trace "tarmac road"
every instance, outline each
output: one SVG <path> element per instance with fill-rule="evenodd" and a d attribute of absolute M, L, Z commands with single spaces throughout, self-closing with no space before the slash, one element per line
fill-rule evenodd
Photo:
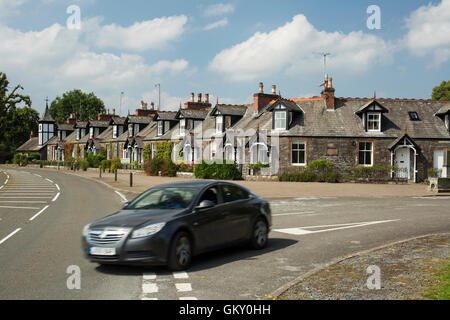
<path fill-rule="evenodd" d="M 100 266 L 83 259 L 81 248 L 81 232 L 84 225 L 119 209 L 123 200 L 115 191 L 91 180 L 53 171 L 34 169 L 16 169 L 0 167 L 11 177 L 5 186 L 6 175 L 0 172 L 0 200 L 12 202 L 0 202 L 0 299 L 222 299 L 265 299 L 270 293 L 304 273 L 335 258 L 395 241 L 426 234 L 450 231 L 450 197 L 373 197 L 367 198 L 345 197 L 313 197 L 282 199 L 272 199 L 271 204 L 274 224 L 268 248 L 261 251 L 253 251 L 243 247 L 230 248 L 196 257 L 192 266 L 187 272 L 171 273 L 164 268 L 146 267 Z M 67 281 L 71 274 L 67 273 L 68 266 L 78 266 L 81 273 L 81 289 L 68 289 Z M 129 200 L 131 195 L 124 194 Z"/>

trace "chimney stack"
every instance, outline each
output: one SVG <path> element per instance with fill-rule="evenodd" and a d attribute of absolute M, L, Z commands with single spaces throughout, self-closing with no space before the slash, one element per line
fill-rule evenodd
<path fill-rule="evenodd" d="M 151 102 L 151 110 L 154 110 L 154 102 Z"/>
<path fill-rule="evenodd" d="M 205 96 L 205 103 L 209 103 L 209 93 L 206 93 Z"/>
<path fill-rule="evenodd" d="M 254 99 L 253 106 L 253 110 L 255 114 L 258 114 L 262 108 L 271 102 L 271 101 L 280 99 L 280 96 L 276 94 L 276 87 L 274 84 L 272 87 L 272 94 L 265 94 L 263 90 L 263 84 L 261 81 L 259 84 L 259 93 L 256 93 L 253 95 Z"/>
<path fill-rule="evenodd" d="M 141 110 L 147 110 L 148 103 L 147 103 L 143 101 L 141 101 L 140 106 Z"/>
<path fill-rule="evenodd" d="M 194 102 L 194 94 L 195 93 L 191 92 L 190 97 L 190 102 Z"/>
<path fill-rule="evenodd" d="M 112 109 L 112 115 L 115 115 L 115 109 Z"/>
<path fill-rule="evenodd" d="M 275 95 L 276 93 L 276 85 L 272 85 L 272 95 Z"/>
<path fill-rule="evenodd" d="M 200 93 L 198 93 L 198 101 L 196 102 L 201 103 L 202 101 L 202 94 Z"/>
<path fill-rule="evenodd" d="M 335 90 L 333 87 L 332 82 L 332 78 L 331 78 L 327 76 L 325 80 L 324 87 L 323 91 L 321 93 L 322 97 L 325 101 L 327 109 L 328 110 L 335 110 Z"/>

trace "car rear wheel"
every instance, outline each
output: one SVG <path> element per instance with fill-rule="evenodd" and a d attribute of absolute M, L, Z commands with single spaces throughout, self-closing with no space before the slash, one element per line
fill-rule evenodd
<path fill-rule="evenodd" d="M 178 232 L 175 236 L 172 242 L 169 254 L 168 265 L 169 269 L 176 271 L 183 270 L 187 269 L 190 265 L 192 257 L 192 249 L 191 242 L 190 238 L 188 234 L 184 232 Z"/>
<path fill-rule="evenodd" d="M 267 224 L 264 219 L 260 218 L 259 217 L 254 224 L 250 240 L 250 244 L 253 249 L 258 249 L 256 250 L 262 249 L 266 247 L 268 242 L 268 228 Z"/>

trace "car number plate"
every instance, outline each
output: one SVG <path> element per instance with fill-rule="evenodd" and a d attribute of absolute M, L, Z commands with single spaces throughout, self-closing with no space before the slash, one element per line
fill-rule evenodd
<path fill-rule="evenodd" d="M 94 247 L 91 247 L 89 251 L 90 255 L 107 256 L 112 256 L 116 254 L 116 249 L 114 248 L 95 247 Z"/>

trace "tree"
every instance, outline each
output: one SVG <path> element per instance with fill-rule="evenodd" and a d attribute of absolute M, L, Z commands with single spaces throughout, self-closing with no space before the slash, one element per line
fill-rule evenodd
<path fill-rule="evenodd" d="M 442 83 L 438 86 L 434 87 L 432 93 L 432 98 L 433 100 L 444 101 L 449 101 L 450 99 L 450 80 L 448 81 L 442 81 Z"/>
<path fill-rule="evenodd" d="M 104 102 L 93 93 L 87 94 L 78 89 L 64 93 L 61 98 L 59 96 L 54 100 L 51 103 L 49 110 L 51 115 L 56 122 L 65 122 L 71 113 L 75 113 L 79 120 L 85 121 L 91 119 L 96 119 L 98 114 L 101 112 L 105 112 L 105 107 Z"/>
<path fill-rule="evenodd" d="M 32 103 L 29 96 L 20 94 L 19 91 L 24 89 L 21 85 L 16 85 L 10 92 L 9 87 L 9 82 L 5 73 L 0 72 L 0 160 L 11 159 L 16 149 L 29 139 L 31 130 L 36 133 L 38 127 L 37 122 L 39 118 L 39 113 L 30 107 Z"/>

